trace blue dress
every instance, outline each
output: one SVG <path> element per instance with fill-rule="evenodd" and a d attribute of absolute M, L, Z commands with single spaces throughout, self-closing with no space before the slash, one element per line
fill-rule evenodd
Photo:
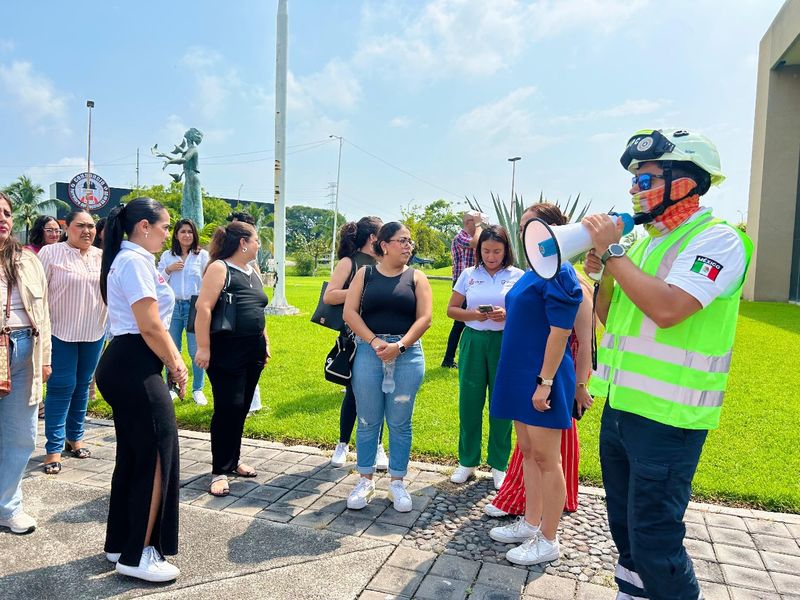
<path fill-rule="evenodd" d="M 565 262 L 556 276 L 550 280 L 544 280 L 532 271 L 526 272 L 506 295 L 507 317 L 495 381 L 490 403 L 490 416 L 497 418 L 514 420 L 535 426 L 557 429 L 569 429 L 572 424 L 571 416 L 575 390 L 575 368 L 568 345 L 563 348 L 563 357 L 555 375 L 550 400 L 550 409 L 541 413 L 533 408 L 532 398 L 543 362 L 545 347 L 551 326 L 572 330 L 583 294 L 572 264 Z"/>

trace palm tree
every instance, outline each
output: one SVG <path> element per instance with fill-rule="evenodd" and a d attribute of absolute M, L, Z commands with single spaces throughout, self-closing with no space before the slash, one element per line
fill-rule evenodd
<path fill-rule="evenodd" d="M 50 199 L 44 200 L 40 197 L 44 194 L 44 188 L 34 182 L 26 175 L 22 175 L 3 190 L 11 199 L 14 207 L 13 212 L 13 218 L 18 225 L 25 224 L 25 240 L 27 244 L 29 229 L 37 217 L 45 211 L 54 211 L 59 208 L 68 209 L 70 205 L 58 199 Z"/>

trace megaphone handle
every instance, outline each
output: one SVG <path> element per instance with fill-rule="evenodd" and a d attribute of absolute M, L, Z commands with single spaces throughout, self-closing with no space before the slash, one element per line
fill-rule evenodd
<path fill-rule="evenodd" d="M 590 278 L 594 281 L 598 282 L 601 280 L 604 270 L 604 266 L 601 270 L 595 273 L 589 273 L 587 274 L 589 278 Z"/>

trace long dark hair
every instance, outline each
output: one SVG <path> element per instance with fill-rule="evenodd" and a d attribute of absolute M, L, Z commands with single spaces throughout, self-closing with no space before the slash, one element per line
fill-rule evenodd
<path fill-rule="evenodd" d="M 236 252 L 240 245 L 240 240 L 250 238 L 254 233 L 254 227 L 242 221 L 235 221 L 224 227 L 219 227 L 215 230 L 209 246 L 210 264 L 214 261 L 228 258 Z"/>
<path fill-rule="evenodd" d="M 113 262 L 119 252 L 124 236 L 131 236 L 136 224 L 143 220 L 147 220 L 152 225 L 156 224 L 160 219 L 164 210 L 163 205 L 153 199 L 145 197 L 139 197 L 122 206 L 114 208 L 107 217 L 104 239 L 104 249 L 101 266 L 100 287 L 103 300 L 107 305 L 107 277 Z"/>
<path fill-rule="evenodd" d="M 481 249 L 484 242 L 489 241 L 494 241 L 502 243 L 504 247 L 504 256 L 501 265 L 502 269 L 514 264 L 513 250 L 510 243 L 508 234 L 505 228 L 499 225 L 490 225 L 483 230 L 479 237 L 475 253 L 476 255 L 476 267 L 483 264 Z"/>
<path fill-rule="evenodd" d="M 193 240 L 190 249 L 190 253 L 198 254 L 200 250 L 199 245 L 199 237 L 196 225 L 191 219 L 180 219 L 175 225 L 173 229 L 171 244 L 171 252 L 173 256 L 182 256 L 182 248 L 178 239 L 178 235 L 179 231 L 184 225 L 188 225 L 191 229 L 193 236 Z"/>
<path fill-rule="evenodd" d="M 381 246 L 381 242 L 388 242 L 396 232 L 405 227 L 402 223 L 394 221 L 393 222 L 385 223 L 380 229 L 377 235 L 377 239 L 373 244 L 373 248 L 377 256 L 384 256 L 384 252 Z"/>
<path fill-rule="evenodd" d="M 96 223 L 95 233 L 95 237 L 93 243 L 94 246 L 101 249 L 103 248 L 103 238 L 101 235 L 105 227 L 107 221 L 106 217 L 101 217 Z"/>
<path fill-rule="evenodd" d="M 18 270 L 17 259 L 22 250 L 22 246 L 10 230 L 7 240 L 0 251 L 0 260 L 2 263 L 2 271 L 8 287 L 17 283 L 18 275 Z M 0 200 L 5 200 L 8 204 L 10 210 L 13 214 L 13 205 L 10 197 L 0 190 Z"/>
<path fill-rule="evenodd" d="M 371 235 L 377 235 L 382 223 L 378 217 L 370 216 L 366 216 L 361 218 L 358 222 L 348 222 L 340 228 L 337 255 L 339 259 L 347 257 L 351 257 L 366 244 Z"/>
<path fill-rule="evenodd" d="M 35 220 L 30 230 L 28 240 L 29 238 L 29 244 L 38 247 L 44 246 L 44 231 L 45 227 L 50 221 L 54 221 L 58 226 L 58 222 L 55 217 L 47 215 L 40 215 Z"/>

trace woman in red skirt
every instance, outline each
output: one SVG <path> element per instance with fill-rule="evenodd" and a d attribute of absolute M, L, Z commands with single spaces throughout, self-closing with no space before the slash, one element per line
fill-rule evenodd
<path fill-rule="evenodd" d="M 570 345 L 577 372 L 586 376 L 578 376 L 576 394 L 584 394 L 588 396 L 586 385 L 591 368 L 592 289 L 589 283 L 579 273 L 579 278 L 585 299 L 581 304 L 570 340 Z M 517 444 L 510 460 L 505 479 L 494 500 L 485 506 L 484 510 L 487 515 L 493 517 L 524 515 L 526 498 L 523 477 L 523 466 L 522 453 Z M 577 421 L 573 418 L 571 429 L 563 430 L 561 441 L 561 462 L 565 477 L 567 494 L 564 509 L 568 512 L 575 512 L 578 507 L 578 469 L 580 449 L 577 427 Z"/>

